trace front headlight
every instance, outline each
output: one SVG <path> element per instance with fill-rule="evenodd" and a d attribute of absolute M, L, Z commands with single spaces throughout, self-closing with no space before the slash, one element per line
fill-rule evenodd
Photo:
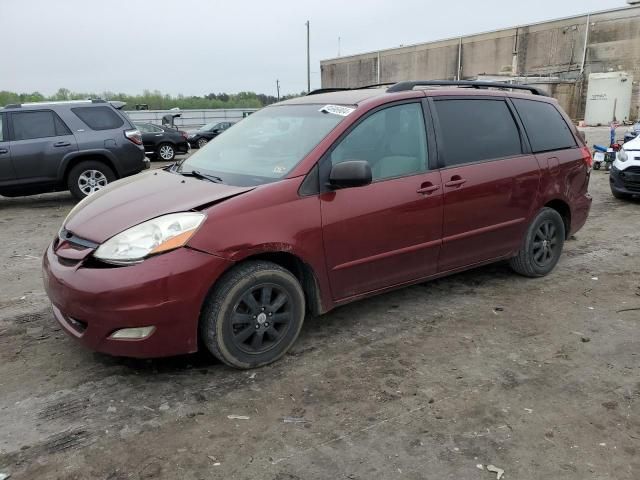
<path fill-rule="evenodd" d="M 617 154 L 617 159 L 622 162 L 623 162 L 627 161 L 628 157 L 626 150 L 623 147 Z"/>
<path fill-rule="evenodd" d="M 148 221 L 128 229 L 116 235 L 101 245 L 94 253 L 94 257 L 106 262 L 116 264 L 125 264 L 138 263 L 148 256 L 178 248 L 186 244 L 201 224 L 205 218 L 205 214 L 194 212 L 185 212 L 165 215 Z"/>

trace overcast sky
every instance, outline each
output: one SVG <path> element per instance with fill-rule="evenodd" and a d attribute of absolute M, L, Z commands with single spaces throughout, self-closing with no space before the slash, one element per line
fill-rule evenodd
<path fill-rule="evenodd" d="M 0 69 L 0 90 L 51 94 L 61 87 L 84 92 L 114 91 L 132 94 L 155 89 L 171 94 L 202 95 L 211 92 L 253 91 L 275 95 L 275 81 L 279 78 L 283 94 L 306 90 L 306 19 L 310 20 L 312 88 L 320 86 L 319 60 L 337 56 L 340 36 L 342 55 L 352 54 L 467 34 L 605 9 L 626 6 L 625 0 L 540 0 L 521 2 L 512 0 L 454 1 L 410 0 L 223 0 L 0 0 L 0 44 L 4 47 Z"/>

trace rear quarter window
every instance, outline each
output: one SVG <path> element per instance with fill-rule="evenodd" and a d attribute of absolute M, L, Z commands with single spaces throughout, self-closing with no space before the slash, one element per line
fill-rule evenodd
<path fill-rule="evenodd" d="M 98 106 L 96 107 L 77 107 L 71 109 L 74 114 L 84 122 L 87 126 L 93 130 L 108 130 L 117 128 L 122 126 L 124 123 L 123 119 L 115 112 L 110 108 L 106 106 Z"/>
<path fill-rule="evenodd" d="M 514 105 L 522 121 L 534 153 L 572 148 L 576 147 L 577 145 L 573 135 L 565 120 L 555 106 L 549 103 L 531 100 L 517 99 L 512 99 Z"/>

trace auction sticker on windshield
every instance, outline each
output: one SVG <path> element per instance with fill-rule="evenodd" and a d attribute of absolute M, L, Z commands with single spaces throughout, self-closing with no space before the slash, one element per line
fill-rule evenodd
<path fill-rule="evenodd" d="M 353 112 L 355 108 L 348 107 L 336 105 L 326 105 L 318 111 L 325 113 L 329 113 L 338 115 L 342 116 L 346 116 Z"/>

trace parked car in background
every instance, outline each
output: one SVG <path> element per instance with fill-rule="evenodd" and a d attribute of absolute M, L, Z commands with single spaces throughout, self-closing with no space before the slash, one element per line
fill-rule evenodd
<path fill-rule="evenodd" d="M 623 142 L 625 143 L 630 141 L 639 136 L 640 136 L 640 120 L 633 125 L 628 128 L 624 135 L 624 139 Z"/>
<path fill-rule="evenodd" d="M 78 206 L 66 217 L 59 235 L 47 249 L 43 263 L 45 286 L 57 320 L 68 334 L 93 349 L 115 355 L 141 357 L 165 356 L 193 352 L 202 344 L 223 362 L 237 368 L 254 368 L 280 359 L 296 340 L 307 312 L 317 315 L 358 299 L 505 259 L 515 272 L 530 277 L 542 277 L 555 269 L 566 239 L 583 227 L 592 204 L 588 189 L 592 161 L 589 149 L 557 102 L 533 87 L 485 82 L 402 82 L 391 87 L 317 92 L 261 109 L 181 163 L 118 183 Z M 524 292 L 538 289 L 521 284 Z"/>
<path fill-rule="evenodd" d="M 190 146 L 187 140 L 187 133 L 167 126 L 160 126 L 149 123 L 136 122 L 135 125 L 141 133 L 144 149 L 147 155 L 164 161 L 171 161 L 175 158 L 176 154 L 185 154 L 189 152 Z"/>
<path fill-rule="evenodd" d="M 628 199 L 635 195 L 640 195 L 640 134 L 624 144 L 621 149 L 617 152 L 616 159 L 611 166 L 610 175 L 610 185 L 613 196 L 619 199 Z"/>
<path fill-rule="evenodd" d="M 194 132 L 193 132 L 188 135 L 188 140 L 191 146 L 197 148 L 201 148 L 214 138 L 232 126 L 235 123 L 226 121 L 224 122 L 214 122 L 203 126 Z"/>
<path fill-rule="evenodd" d="M 114 180 L 135 174 L 149 167 L 149 162 L 145 155 L 140 131 L 135 128 L 126 115 L 107 101 L 96 99 L 95 100 L 12 104 L 0 109 L 0 195 L 7 196 L 29 195 L 54 191 L 70 190 L 76 198 L 81 199 L 101 189 Z M 121 102 L 112 102 L 120 108 L 125 105 Z"/>

